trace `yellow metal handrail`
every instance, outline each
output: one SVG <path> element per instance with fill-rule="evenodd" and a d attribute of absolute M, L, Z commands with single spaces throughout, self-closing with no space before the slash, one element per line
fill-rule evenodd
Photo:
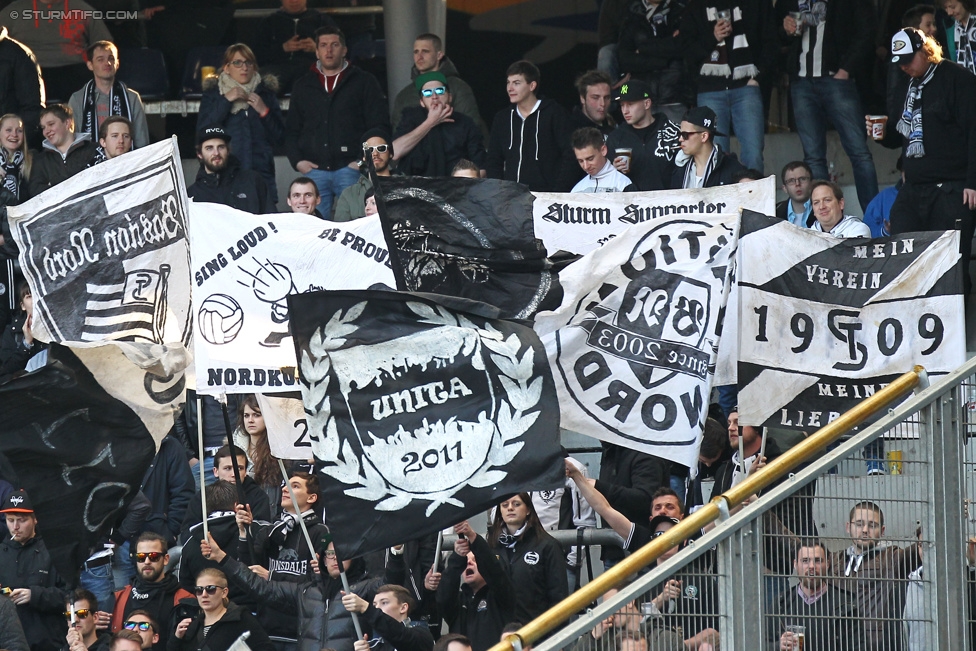
<path fill-rule="evenodd" d="M 724 500 L 728 509 L 738 506 L 752 495 L 769 486 L 802 463 L 812 458 L 824 448 L 877 412 L 885 408 L 918 386 L 923 368 L 916 365 L 912 371 L 904 374 L 879 391 L 779 456 L 755 474 L 747 476 L 744 480 L 721 495 L 712 498 L 710 502 L 569 596 L 489 649 L 489 651 L 516 651 L 538 641 L 609 590 L 620 586 L 631 575 L 650 565 L 668 550 L 684 542 L 707 525 L 720 519 L 722 510 L 718 504 Z"/>

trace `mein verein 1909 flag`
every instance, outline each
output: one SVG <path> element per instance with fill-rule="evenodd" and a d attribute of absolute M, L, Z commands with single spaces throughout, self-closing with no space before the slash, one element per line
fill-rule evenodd
<path fill-rule="evenodd" d="M 81 346 L 117 341 L 188 344 L 190 336 L 189 252 L 186 237 L 186 191 L 175 138 L 115 158 L 84 171 L 23 204 L 7 208 L 12 234 L 19 248 L 21 268 L 30 285 L 34 300 L 33 330 L 37 339 Z"/>
<path fill-rule="evenodd" d="M 729 287 L 729 274 L 738 236 L 738 214 L 726 214 L 667 219 L 633 226 L 560 272 L 565 296 L 558 311 L 536 315 L 536 328 L 545 344 L 559 393 L 562 424 L 568 429 L 693 467 L 697 464 L 698 447 L 705 420 Z"/>
<path fill-rule="evenodd" d="M 312 448 L 322 467 L 324 500 L 329 506 L 329 520 L 340 555 L 349 558 L 436 531 L 482 511 L 506 496 L 524 490 L 556 488 L 565 482 L 561 448 L 558 441 L 558 404 L 544 349 L 531 328 L 497 318 L 497 308 L 439 296 L 377 291 L 341 291 L 291 295 L 288 300 Z"/>
<path fill-rule="evenodd" d="M 837 238 L 747 211 L 742 218 L 740 285 L 739 370 L 739 423 L 805 430 L 818 429 L 917 364 L 936 377 L 956 369 L 965 357 L 965 329 L 958 231 L 920 232 L 875 239 Z"/>

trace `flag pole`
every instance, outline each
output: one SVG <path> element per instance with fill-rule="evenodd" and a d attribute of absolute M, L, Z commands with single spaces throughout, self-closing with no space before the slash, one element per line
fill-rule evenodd
<path fill-rule="evenodd" d="M 313 558 L 315 557 L 315 549 L 308 530 L 301 513 L 299 513 L 297 503 L 288 477 L 282 459 L 278 459 L 278 464 L 284 480 L 284 482 L 290 497 L 293 509 L 298 520 L 299 525 L 306 541 L 309 551 Z"/>
<path fill-rule="evenodd" d="M 337 564 L 340 571 L 340 576 L 344 591 L 347 595 L 352 593 L 345 570 L 342 559 L 339 555 L 338 550 L 333 543 L 333 550 L 335 551 Z M 352 618 L 357 638 L 357 640 L 362 640 L 363 634 L 357 612 L 352 611 L 348 611 Z"/>
<path fill-rule="evenodd" d="M 443 541 L 443 530 L 439 530 L 437 535 L 436 542 L 435 555 L 433 563 L 432 572 L 436 574 L 438 572 L 438 568 L 441 555 L 441 548 Z"/>
<path fill-rule="evenodd" d="M 225 428 L 226 435 L 231 453 L 232 466 L 237 490 L 239 503 L 245 506 L 248 506 L 241 476 L 240 471 L 236 462 L 237 456 L 235 451 L 237 447 L 234 443 L 233 433 L 231 428 L 229 414 L 227 404 L 227 396 L 225 391 L 216 397 L 220 404 Z M 242 453 L 246 456 L 246 450 L 241 450 Z"/>
<path fill-rule="evenodd" d="M 206 483 L 204 462 L 205 456 L 202 416 L 202 401 L 198 394 L 196 401 L 197 401 L 197 413 L 198 445 L 200 458 L 198 465 L 200 480 L 200 489 L 202 509 L 203 539 L 207 541 L 209 534 L 207 520 L 208 515 L 205 492 Z"/>

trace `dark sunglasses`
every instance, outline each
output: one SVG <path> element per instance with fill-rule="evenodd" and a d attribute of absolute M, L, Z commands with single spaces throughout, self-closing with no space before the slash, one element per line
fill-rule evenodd
<path fill-rule="evenodd" d="M 74 611 L 75 618 L 84 619 L 88 617 L 92 612 L 88 609 L 78 609 Z M 70 620 L 72 615 L 71 611 L 65 611 L 64 616 Z"/>
<path fill-rule="evenodd" d="M 164 557 L 164 553 L 160 552 L 152 552 L 148 553 L 135 553 L 131 556 L 138 562 L 142 563 L 147 561 L 151 563 L 155 563 L 159 561 Z"/>
<path fill-rule="evenodd" d="M 212 595 L 216 594 L 217 590 L 225 588 L 225 586 L 209 585 L 207 586 L 196 586 L 194 589 L 194 593 L 198 596 L 202 596 L 205 591 L 207 595 Z"/>
<path fill-rule="evenodd" d="M 152 625 L 148 622 L 125 621 L 123 627 L 127 630 L 137 630 L 145 632 L 151 629 Z"/>
<path fill-rule="evenodd" d="M 698 134 L 707 133 L 704 131 L 693 131 L 689 132 L 679 132 L 679 137 L 681 140 L 685 140 L 689 139 L 693 136 Z"/>
<path fill-rule="evenodd" d="M 421 90 L 421 95 L 426 98 L 429 98 L 436 94 L 436 95 L 441 96 L 447 92 L 447 88 L 443 86 L 430 89 L 425 89 Z"/>
<path fill-rule="evenodd" d="M 389 145 L 387 144 L 373 146 L 363 143 L 363 150 L 365 154 L 369 155 L 376 151 L 380 153 L 386 153 L 389 149 Z M 284 483 L 282 483 L 282 487 L 284 487 Z"/>

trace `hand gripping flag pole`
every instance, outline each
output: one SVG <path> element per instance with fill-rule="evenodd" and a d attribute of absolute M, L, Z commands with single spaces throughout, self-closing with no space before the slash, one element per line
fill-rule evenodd
<path fill-rule="evenodd" d="M 315 557 L 315 549 L 308 530 L 302 515 L 299 510 L 289 478 L 282 459 L 277 459 L 279 467 L 292 503 L 292 507 L 297 518 L 298 522 L 307 544 L 310 553 Z"/>

